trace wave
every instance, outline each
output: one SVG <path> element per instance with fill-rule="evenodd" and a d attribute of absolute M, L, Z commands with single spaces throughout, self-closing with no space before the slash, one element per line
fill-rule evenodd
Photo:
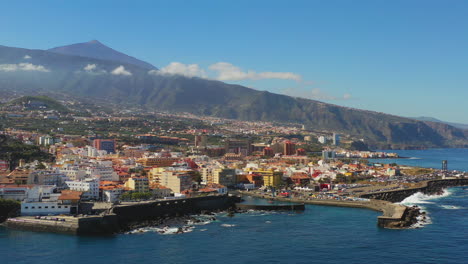
<path fill-rule="evenodd" d="M 407 159 L 414 160 L 420 160 L 421 158 L 414 157 L 411 157 Z"/>
<path fill-rule="evenodd" d="M 460 206 L 446 205 L 440 205 L 441 208 L 449 210 L 454 210 L 465 209 L 465 208 Z"/>
<path fill-rule="evenodd" d="M 221 224 L 222 227 L 233 227 L 237 225 L 234 224 Z"/>
<path fill-rule="evenodd" d="M 420 214 L 422 215 L 417 216 L 417 222 L 410 227 L 411 228 L 421 228 L 427 225 L 432 224 L 431 218 L 428 216 L 427 212 L 424 214 Z"/>
<path fill-rule="evenodd" d="M 429 201 L 432 200 L 437 199 L 449 196 L 452 192 L 447 189 L 445 189 L 442 194 L 438 195 L 428 195 L 421 192 L 418 192 L 406 198 L 402 201 L 399 203 L 405 205 L 426 204 L 433 204 L 434 202 Z"/>

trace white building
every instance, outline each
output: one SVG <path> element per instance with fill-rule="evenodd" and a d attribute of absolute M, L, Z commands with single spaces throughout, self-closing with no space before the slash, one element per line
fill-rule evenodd
<path fill-rule="evenodd" d="M 95 179 L 89 178 L 84 180 L 78 181 L 67 181 L 66 184 L 70 190 L 83 192 L 82 197 L 83 200 L 98 200 L 99 198 L 99 183 L 100 183 L 99 179 Z"/>
<path fill-rule="evenodd" d="M 120 197 L 123 192 L 123 189 L 121 188 L 110 188 L 108 189 L 104 189 L 103 192 L 103 201 L 109 202 L 112 203 L 118 201 Z"/>
<path fill-rule="evenodd" d="M 28 187 L 12 186 L 4 186 L 0 187 L 0 198 L 5 199 L 9 199 L 19 201 L 21 201 L 27 198 L 27 196 L 29 189 Z"/>
<path fill-rule="evenodd" d="M 66 214 L 70 214 L 71 206 L 69 205 L 64 205 L 60 203 L 57 201 L 51 201 L 49 202 L 22 202 L 21 205 L 21 215 L 24 216 L 28 216 L 35 215 L 33 216 L 42 215 L 53 215 Z"/>
<path fill-rule="evenodd" d="M 62 168 L 59 171 L 67 176 L 70 180 L 75 181 L 80 180 L 85 178 L 86 174 L 86 170 L 82 169 L 79 168 L 79 166 L 69 165 Z"/>
<path fill-rule="evenodd" d="M 322 144 L 326 144 L 327 142 L 327 138 L 324 136 L 319 136 L 318 138 L 318 142 Z"/>
<path fill-rule="evenodd" d="M 51 185 L 61 186 L 65 184 L 65 180 L 66 181 L 70 179 L 63 173 L 59 173 L 51 171 L 36 171 L 32 173 L 31 174 L 29 178 L 31 182 L 28 183 L 30 184 Z"/>

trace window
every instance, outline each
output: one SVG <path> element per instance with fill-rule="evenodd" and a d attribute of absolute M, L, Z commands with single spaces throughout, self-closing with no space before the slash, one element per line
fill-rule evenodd
<path fill-rule="evenodd" d="M 32 205 L 31 209 L 35 209 L 34 205 L 33 207 Z"/>
<path fill-rule="evenodd" d="M 40 206 L 38 206 L 38 209 L 42 209 L 42 207 Z"/>
<path fill-rule="evenodd" d="M 61 208 L 61 206 L 58 206 L 58 208 Z"/>
<path fill-rule="evenodd" d="M 27 209 L 30 207 L 27 206 L 23 208 Z"/>
<path fill-rule="evenodd" d="M 55 206 L 51 206 L 51 208 L 55 208 Z"/>
<path fill-rule="evenodd" d="M 64 206 L 64 208 L 68 208 L 68 206 Z"/>
<path fill-rule="evenodd" d="M 46 209 L 48 209 L 48 206 L 45 206 Z"/>

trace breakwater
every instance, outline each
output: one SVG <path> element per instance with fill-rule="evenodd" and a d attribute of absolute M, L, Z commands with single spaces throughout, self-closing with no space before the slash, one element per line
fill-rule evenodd
<path fill-rule="evenodd" d="M 389 191 L 378 192 L 360 195 L 361 198 L 375 199 L 380 200 L 388 201 L 394 203 L 403 201 L 406 198 L 418 192 L 426 194 L 437 194 L 441 193 L 445 189 L 451 187 L 468 185 L 468 178 L 454 178 L 452 179 L 447 179 L 433 180 L 422 182 L 421 186 L 413 188 L 393 190 Z"/>
<path fill-rule="evenodd" d="M 248 195 L 260 198 L 266 198 L 286 202 L 310 204 L 315 205 L 330 206 L 343 207 L 362 208 L 382 212 L 382 215 L 378 217 L 377 224 L 379 227 L 395 229 L 405 228 L 409 227 L 416 222 L 416 218 L 419 214 L 419 209 L 398 204 L 387 201 L 381 200 L 357 201 L 331 200 L 310 199 L 312 200 L 289 198 L 267 196 L 261 193 L 249 192 L 240 192 L 241 195 Z"/>
<path fill-rule="evenodd" d="M 129 230 L 135 227 L 153 223 L 164 218 L 181 216 L 185 215 L 223 210 L 235 207 L 235 203 L 240 202 L 240 198 L 235 196 L 220 195 L 210 196 L 191 198 L 165 200 L 148 202 L 132 203 L 128 203 L 114 206 L 104 213 L 97 216 L 84 216 L 80 217 L 64 216 L 57 216 L 61 220 L 41 219 L 37 219 L 34 217 L 23 217 L 11 218 L 6 221 L 5 226 L 12 228 L 32 231 L 51 232 L 78 235 L 95 235 L 112 234 Z"/>
<path fill-rule="evenodd" d="M 240 202 L 240 198 L 236 196 L 220 195 L 216 196 L 209 196 L 192 198 L 168 200 L 141 203 L 118 205 L 114 207 L 109 211 L 118 217 L 121 230 L 129 230 L 136 226 L 140 226 L 142 223 L 146 223 L 163 218 L 181 216 L 191 214 L 224 210 L 235 207 L 235 203 Z"/>

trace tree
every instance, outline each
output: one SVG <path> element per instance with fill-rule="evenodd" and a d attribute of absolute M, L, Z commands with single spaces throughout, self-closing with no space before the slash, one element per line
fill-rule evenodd
<path fill-rule="evenodd" d="M 37 170 L 42 170 L 46 169 L 46 166 L 41 162 L 34 168 Z"/>

